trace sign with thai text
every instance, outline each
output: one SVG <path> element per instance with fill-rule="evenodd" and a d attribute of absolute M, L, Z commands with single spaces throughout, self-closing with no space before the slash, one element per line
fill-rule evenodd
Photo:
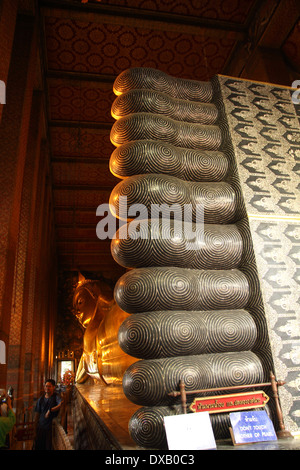
<path fill-rule="evenodd" d="M 277 438 L 272 421 L 267 414 L 265 410 L 258 410 L 260 411 L 242 412 L 230 413 L 231 429 L 231 433 L 234 444 L 244 444 L 263 441 L 272 441 L 277 440 Z"/>
<path fill-rule="evenodd" d="M 228 412 L 238 410 L 250 409 L 262 407 L 268 402 L 269 398 L 263 391 L 259 391 L 255 392 L 251 392 L 232 394 L 208 397 L 195 398 L 193 402 L 190 407 L 191 410 L 196 413 L 206 411 L 210 413 L 210 414 L 215 413 Z"/>

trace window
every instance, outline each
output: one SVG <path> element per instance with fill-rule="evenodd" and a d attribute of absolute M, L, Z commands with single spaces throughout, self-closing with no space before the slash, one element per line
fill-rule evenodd
<path fill-rule="evenodd" d="M 74 360 L 62 360 L 58 361 L 58 372 L 57 370 L 58 376 L 58 381 L 60 381 L 63 377 L 64 373 L 68 370 L 74 372 Z"/>

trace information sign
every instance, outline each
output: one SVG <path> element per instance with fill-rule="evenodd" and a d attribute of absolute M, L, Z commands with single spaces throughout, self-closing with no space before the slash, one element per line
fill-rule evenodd
<path fill-rule="evenodd" d="M 203 413 L 193 414 L 195 413 L 168 416 L 164 417 L 164 421 L 168 445 L 169 450 L 203 450 L 216 449 L 216 444 L 212 427 L 208 411 Z"/>
<path fill-rule="evenodd" d="M 238 410 L 250 409 L 262 407 L 268 402 L 269 398 L 263 391 L 259 391 L 255 392 L 239 393 L 234 394 L 195 398 L 193 402 L 190 407 L 192 411 L 197 413 L 207 411 L 210 413 L 215 413 L 228 412 Z"/>
<path fill-rule="evenodd" d="M 261 410 L 257 411 L 241 412 L 230 413 L 231 429 L 231 434 L 234 444 L 244 444 L 263 441 L 272 441 L 277 440 L 277 438 L 272 421 L 267 414 L 265 410 Z"/>

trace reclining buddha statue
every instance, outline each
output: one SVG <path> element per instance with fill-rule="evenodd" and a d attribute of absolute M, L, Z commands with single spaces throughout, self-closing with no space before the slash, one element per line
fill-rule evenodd
<path fill-rule="evenodd" d="M 115 302 L 110 288 L 106 283 L 96 280 L 87 280 L 80 274 L 78 283 L 75 290 L 73 298 L 73 305 L 77 317 L 85 330 L 83 342 L 83 353 L 76 374 L 76 383 L 83 383 L 90 377 L 96 382 L 103 380 L 106 384 L 121 384 L 124 372 L 130 364 L 136 360 L 123 352 L 119 346 L 117 337 L 119 326 L 129 315 L 119 308 Z"/>

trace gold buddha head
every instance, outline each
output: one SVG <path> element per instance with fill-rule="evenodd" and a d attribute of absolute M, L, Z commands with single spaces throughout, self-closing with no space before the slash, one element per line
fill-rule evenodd
<path fill-rule="evenodd" d="M 73 297 L 73 307 L 75 311 L 74 313 L 82 325 L 86 328 L 94 315 L 97 304 L 101 299 L 105 303 L 111 302 L 112 298 L 112 293 L 109 286 L 98 280 L 93 280 L 87 279 L 79 273 L 79 279 L 74 292 Z"/>

